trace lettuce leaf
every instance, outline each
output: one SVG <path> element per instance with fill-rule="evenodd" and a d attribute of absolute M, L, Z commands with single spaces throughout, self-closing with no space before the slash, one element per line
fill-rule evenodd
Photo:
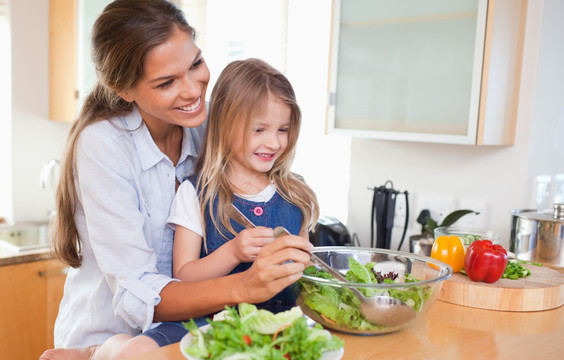
<path fill-rule="evenodd" d="M 348 260 L 349 269 L 347 272 L 346 276 L 349 281 L 357 283 L 372 283 L 372 278 L 370 274 L 371 271 L 361 264 L 355 259 L 353 257 L 349 257 Z"/>
<path fill-rule="evenodd" d="M 291 325 L 294 320 L 298 318 L 303 317 L 303 313 L 299 307 L 294 307 L 289 310 L 275 314 L 267 310 L 259 309 L 254 305 L 246 303 L 239 304 L 239 313 L 241 317 L 241 321 L 247 325 L 252 330 L 256 331 L 261 334 L 273 334 L 282 327 Z"/>

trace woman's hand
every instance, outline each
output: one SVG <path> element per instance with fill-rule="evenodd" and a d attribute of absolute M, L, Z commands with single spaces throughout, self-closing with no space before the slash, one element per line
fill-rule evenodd
<path fill-rule="evenodd" d="M 300 278 L 304 270 L 310 262 L 310 252 L 313 248 L 310 242 L 302 237 L 291 235 L 279 236 L 275 241 L 263 246 L 250 269 L 242 273 L 240 302 L 258 303 L 268 300 L 288 286 L 292 284 Z"/>
<path fill-rule="evenodd" d="M 228 242 L 235 257 L 239 262 L 253 262 L 257 257 L 263 246 L 264 246 L 274 241 L 273 229 L 264 227 L 259 227 L 255 228 L 243 229 L 237 236 Z"/>

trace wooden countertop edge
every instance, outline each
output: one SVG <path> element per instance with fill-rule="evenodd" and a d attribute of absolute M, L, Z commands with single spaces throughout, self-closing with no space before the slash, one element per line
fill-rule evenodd
<path fill-rule="evenodd" d="M 564 305 L 564 277 L 559 270 L 549 267 L 535 269 L 530 277 L 514 280 L 502 279 L 495 283 L 491 284 L 470 281 L 465 275 L 455 274 L 449 279 L 443 283 L 437 299 L 449 303 L 470 307 L 502 311 L 542 311 L 557 308 Z"/>
<path fill-rule="evenodd" d="M 54 259 L 54 257 L 49 248 L 45 247 L 46 248 L 41 248 L 2 256 L 0 256 L 0 266 L 6 266 L 25 263 L 39 261 Z"/>

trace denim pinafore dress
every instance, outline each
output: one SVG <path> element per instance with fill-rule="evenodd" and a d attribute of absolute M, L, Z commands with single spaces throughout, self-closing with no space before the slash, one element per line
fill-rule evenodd
<path fill-rule="evenodd" d="M 257 202 L 248 200 L 234 195 L 234 204 L 251 222 L 257 226 L 262 226 L 272 228 L 279 226 L 284 226 L 292 235 L 299 235 L 302 223 L 302 212 L 298 207 L 287 201 L 277 192 L 266 202 Z M 235 237 L 222 227 L 222 234 L 215 228 L 208 211 L 205 211 L 205 228 L 207 252 L 203 245 L 200 256 L 202 258 L 210 254 L 228 241 Z M 255 304 L 257 308 L 269 310 L 274 313 L 288 310 L 296 305 L 297 294 L 289 286 L 269 300 L 259 304 Z M 245 271 L 251 267 L 252 262 L 238 264 L 229 274 L 237 273 Z M 237 233 L 243 230 L 244 226 L 231 219 L 231 224 Z M 194 184 L 196 183 L 194 177 L 189 177 L 190 181 Z"/>

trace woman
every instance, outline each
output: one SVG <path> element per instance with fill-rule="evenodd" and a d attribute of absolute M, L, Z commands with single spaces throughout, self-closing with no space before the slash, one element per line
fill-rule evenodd
<path fill-rule="evenodd" d="M 252 267 L 245 272 L 199 282 L 182 282 L 171 279 L 173 231 L 165 224 L 179 181 L 192 173 L 201 143 L 206 116 L 205 95 L 209 78 L 209 71 L 194 41 L 194 31 L 186 22 L 181 11 L 167 0 L 116 0 L 107 6 L 94 25 L 92 39 L 93 58 L 100 82 L 86 100 L 81 112 L 69 135 L 57 197 L 58 215 L 54 225 L 53 238 L 56 255 L 72 267 L 68 274 L 63 298 L 55 327 L 55 347 L 82 348 L 100 344 L 113 335 L 122 333 L 136 335 L 148 329 L 153 322 L 183 320 L 204 315 L 241 302 L 255 303 L 267 300 L 299 278 L 309 259 L 310 243 L 296 236 L 285 236 L 263 247 Z M 273 237 L 272 228 L 252 229 L 256 236 Z"/>

